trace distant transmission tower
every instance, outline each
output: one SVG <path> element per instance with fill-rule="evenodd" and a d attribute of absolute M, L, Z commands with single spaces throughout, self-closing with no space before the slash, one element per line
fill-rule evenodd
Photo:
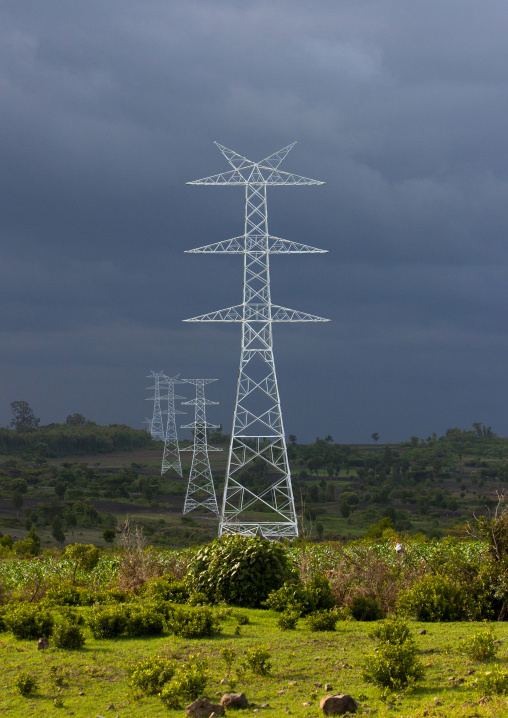
<path fill-rule="evenodd" d="M 175 399 L 181 400 L 185 397 L 175 395 L 175 384 L 180 384 L 184 382 L 178 379 L 178 375 L 174 377 L 165 377 L 162 383 L 167 384 L 167 395 L 163 398 L 167 399 L 167 418 L 166 431 L 164 439 L 164 447 L 161 471 L 161 476 L 165 474 L 169 469 L 174 469 L 179 476 L 182 476 L 182 471 L 176 424 L 176 414 L 185 414 L 185 412 L 180 411 L 175 408 Z"/>
<path fill-rule="evenodd" d="M 185 514 L 200 506 L 210 510 L 217 514 L 219 513 L 208 453 L 210 451 L 220 451 L 222 450 L 208 446 L 207 433 L 207 428 L 218 428 L 217 425 L 206 423 L 206 405 L 219 403 L 205 399 L 204 386 L 216 379 L 186 379 L 185 382 L 196 385 L 196 398 L 182 403 L 195 406 L 195 421 L 181 428 L 193 428 L 194 436 L 192 463 L 185 500 L 183 512 Z"/>
<path fill-rule="evenodd" d="M 245 222 L 244 235 L 188 251 L 196 253 L 234 253 L 244 255 L 244 283 L 242 304 L 186 320 L 198 322 L 240 322 L 242 326 L 241 354 L 235 406 L 219 531 L 219 535 L 237 533 L 248 535 L 262 535 L 268 538 L 295 537 L 298 531 L 273 354 L 272 322 L 329 321 L 316 316 L 272 304 L 270 291 L 269 254 L 317 253 L 326 251 L 271 236 L 268 231 L 266 190 L 268 185 L 319 185 L 324 183 L 280 171 L 279 166 L 295 143 L 256 163 L 216 143 L 233 170 L 188 183 L 194 185 L 245 186 Z M 269 515 L 258 521 L 251 512 L 262 510 Z"/>
<path fill-rule="evenodd" d="M 165 440 L 165 435 L 161 407 L 160 384 L 167 378 L 163 372 L 157 372 L 151 371 L 149 378 L 154 378 L 154 387 L 147 387 L 154 390 L 154 396 L 147 399 L 154 402 L 153 418 L 149 424 L 149 430 L 153 439 L 163 441 Z"/>

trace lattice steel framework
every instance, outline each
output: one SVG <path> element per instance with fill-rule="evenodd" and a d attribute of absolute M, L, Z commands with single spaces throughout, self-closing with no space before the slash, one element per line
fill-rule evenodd
<path fill-rule="evenodd" d="M 161 407 L 160 384 L 167 378 L 163 372 L 155 372 L 152 370 L 148 378 L 154 378 L 154 387 L 147 387 L 154 390 L 154 396 L 146 400 L 154 402 L 153 418 L 149 424 L 149 430 L 154 440 L 165 441 L 165 435 Z"/>
<path fill-rule="evenodd" d="M 242 304 L 185 320 L 196 322 L 240 322 L 242 326 L 241 355 L 231 438 L 220 521 L 219 533 L 238 533 L 246 535 L 262 535 L 268 538 L 295 537 L 298 531 L 273 353 L 272 322 L 329 321 L 320 317 L 272 304 L 270 287 L 269 258 L 270 254 L 321 253 L 327 251 L 271 236 L 268 227 L 266 190 L 268 185 L 319 185 L 323 182 L 280 171 L 279 166 L 295 143 L 288 146 L 256 163 L 216 143 L 233 170 L 187 183 L 194 185 L 244 186 L 245 190 L 245 218 L 244 235 L 187 251 L 195 253 L 231 253 L 244 255 L 244 283 Z M 262 518 L 253 512 L 265 512 Z"/>
<path fill-rule="evenodd" d="M 217 514 L 219 513 L 208 453 L 210 451 L 223 451 L 208 445 L 207 429 L 219 427 L 206 422 L 206 405 L 219 403 L 205 399 L 205 385 L 217 380 L 213 379 L 186 379 L 182 381 L 196 385 L 196 398 L 182 403 L 186 405 L 195 405 L 195 422 L 181 427 L 193 429 L 194 435 L 192 463 L 185 500 L 183 512 L 185 514 L 201 506 L 212 511 Z"/>
<path fill-rule="evenodd" d="M 175 395 L 175 384 L 185 383 L 177 377 L 165 377 L 162 383 L 167 386 L 167 395 L 163 398 L 167 400 L 167 420 L 162 463 L 161 470 L 161 476 L 165 474 L 169 469 L 173 469 L 179 476 L 182 476 L 182 470 L 176 423 L 176 415 L 187 413 L 175 409 L 175 400 L 181 400 L 186 397 Z"/>

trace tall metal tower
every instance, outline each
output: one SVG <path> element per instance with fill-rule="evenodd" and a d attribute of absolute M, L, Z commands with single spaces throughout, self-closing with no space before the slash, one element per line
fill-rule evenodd
<path fill-rule="evenodd" d="M 242 304 L 192 318 L 185 321 L 204 322 L 240 322 L 242 326 L 241 353 L 234 414 L 220 523 L 219 533 L 238 533 L 246 535 L 262 535 L 268 538 L 295 537 L 298 531 L 273 353 L 272 322 L 329 321 L 323 318 L 272 304 L 270 288 L 269 259 L 270 254 L 319 253 L 326 251 L 269 235 L 266 192 L 269 185 L 319 185 L 323 182 L 280 171 L 279 166 L 295 143 L 288 146 L 258 162 L 253 162 L 215 142 L 233 170 L 187 183 L 194 185 L 244 186 L 245 190 L 245 218 L 244 235 L 188 251 L 195 253 L 234 253 L 244 255 L 244 279 Z M 265 513 L 261 518 L 253 511 Z"/>
<path fill-rule="evenodd" d="M 216 379 L 187 379 L 182 381 L 196 385 L 196 398 L 182 403 L 186 405 L 195 405 L 195 422 L 182 427 L 194 429 L 193 455 L 191 468 L 183 512 L 185 514 L 200 506 L 210 510 L 217 514 L 219 513 L 208 453 L 210 451 L 221 451 L 221 449 L 208 446 L 207 433 L 207 428 L 218 428 L 218 426 L 206 422 L 206 405 L 219 403 L 205 399 L 204 386 Z"/>
<path fill-rule="evenodd" d="M 160 384 L 167 378 L 163 372 L 155 372 L 152 370 L 149 378 L 154 378 L 154 387 L 147 387 L 154 390 L 154 397 L 150 397 L 146 400 L 154 401 L 154 406 L 153 417 L 149 425 L 149 429 L 153 439 L 163 441 L 165 440 L 165 435 L 163 423 L 161 407 Z"/>
<path fill-rule="evenodd" d="M 161 476 L 165 474 L 169 469 L 174 469 L 179 476 L 182 476 L 182 470 L 176 423 L 176 414 L 185 414 L 185 412 L 180 411 L 175 408 L 175 399 L 180 400 L 186 398 L 181 396 L 175 395 L 175 384 L 181 384 L 184 380 L 178 380 L 179 375 L 171 378 L 166 376 L 162 382 L 167 386 L 167 395 L 164 397 L 167 401 L 167 420 L 162 463 L 161 470 Z"/>

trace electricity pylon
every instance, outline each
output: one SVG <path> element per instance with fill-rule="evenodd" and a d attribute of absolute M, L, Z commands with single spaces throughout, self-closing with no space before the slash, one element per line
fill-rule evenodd
<path fill-rule="evenodd" d="M 176 423 L 176 414 L 185 414 L 185 412 L 180 411 L 175 408 L 175 400 L 180 400 L 186 398 L 181 396 L 175 395 L 175 384 L 180 384 L 184 382 L 178 379 L 179 375 L 171 378 L 166 376 L 162 382 L 163 384 L 167 385 L 167 395 L 164 397 L 167 401 L 167 420 L 162 463 L 161 470 L 161 476 L 165 474 L 169 469 L 173 469 L 179 476 L 182 476 L 182 470 Z"/>
<path fill-rule="evenodd" d="M 147 399 L 154 401 L 154 406 L 153 417 L 149 425 L 149 430 L 154 440 L 164 441 L 165 437 L 161 406 L 160 385 L 166 378 L 165 374 L 162 372 L 155 372 L 152 370 L 149 378 L 154 378 L 154 386 L 149 388 L 154 390 L 154 396 Z"/>
<path fill-rule="evenodd" d="M 187 183 L 194 185 L 245 186 L 245 218 L 243 235 L 188 251 L 192 253 L 243 254 L 244 260 L 243 304 L 195 317 L 185 321 L 204 322 L 239 322 L 242 326 L 241 355 L 231 438 L 220 521 L 219 534 L 261 535 L 272 539 L 298 536 L 298 530 L 273 353 L 272 322 L 302 322 L 329 321 L 320 317 L 272 304 L 270 287 L 269 258 L 270 254 L 319 253 L 327 251 L 271 236 L 268 227 L 266 190 L 268 185 L 319 185 L 325 183 L 278 170 L 279 166 L 295 143 L 288 146 L 256 163 L 216 143 L 233 170 Z M 252 515 L 254 511 L 264 511 L 265 516 L 261 518 Z"/>
<path fill-rule="evenodd" d="M 194 438 L 192 463 L 183 511 L 184 515 L 199 506 L 210 510 L 217 514 L 219 513 L 208 453 L 210 451 L 221 451 L 221 449 L 208 446 L 207 428 L 218 428 L 218 426 L 206 422 L 206 405 L 219 403 L 205 399 L 204 388 L 206 384 L 216 381 L 215 379 L 186 379 L 182 381 L 196 385 L 196 398 L 182 403 L 186 405 L 195 405 L 195 422 L 181 427 L 193 429 Z"/>

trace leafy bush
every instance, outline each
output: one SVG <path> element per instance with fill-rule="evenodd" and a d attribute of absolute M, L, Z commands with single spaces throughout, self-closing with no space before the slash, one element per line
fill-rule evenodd
<path fill-rule="evenodd" d="M 256 537 L 247 537 L 238 534 L 223 537 L 200 549 L 190 564 L 186 580 L 190 590 L 202 592 L 213 602 L 225 601 L 231 604 L 241 606 L 260 607 L 271 592 L 281 587 L 284 583 L 294 577 L 295 573 L 285 549 L 281 544 Z"/>
<path fill-rule="evenodd" d="M 63 583 L 59 583 L 50 587 L 46 594 L 45 599 L 50 605 L 67 606 L 79 606 L 84 605 L 82 602 L 82 591 L 75 586 Z"/>
<path fill-rule="evenodd" d="M 23 696 L 28 696 L 32 695 L 37 691 L 38 687 L 37 680 L 30 674 L 26 672 L 21 672 L 18 676 L 15 681 L 15 685 L 19 693 Z"/>
<path fill-rule="evenodd" d="M 421 679 L 423 675 L 423 667 L 418 657 L 417 647 L 406 623 L 395 617 L 385 621 L 374 629 L 371 634 L 379 639 L 378 651 L 366 657 L 363 667 L 362 678 L 367 681 L 390 690 L 401 690 Z"/>
<path fill-rule="evenodd" d="M 189 591 L 184 582 L 175 581 L 173 576 L 169 575 L 165 575 L 160 577 L 150 579 L 143 585 L 143 592 L 150 597 L 178 603 L 186 603 L 189 598 Z"/>
<path fill-rule="evenodd" d="M 58 648 L 69 650 L 76 650 L 82 648 L 85 642 L 85 637 L 81 628 L 73 622 L 65 618 L 56 623 L 53 633 L 53 643 Z"/>
<path fill-rule="evenodd" d="M 495 666 L 490 670 L 482 674 L 478 674 L 475 680 L 473 681 L 472 686 L 478 688 L 482 693 L 487 695 L 508 693 L 508 672 L 504 670 L 499 666 Z"/>
<path fill-rule="evenodd" d="M 10 611 L 7 615 L 7 624 L 13 635 L 19 639 L 34 639 L 51 635 L 54 623 L 53 617 L 49 611 L 37 605 L 31 604 L 20 604 L 18 607 Z"/>
<path fill-rule="evenodd" d="M 467 595 L 460 585 L 448 577 L 439 574 L 426 576 L 412 587 L 400 595 L 398 602 L 398 609 L 402 614 L 411 616 L 421 621 L 456 621 L 464 619 L 468 615 Z"/>
<path fill-rule="evenodd" d="M 0 608 L 0 633 L 8 630 L 7 618 L 7 614 L 9 609 L 5 606 L 1 607 Z"/>
<path fill-rule="evenodd" d="M 135 664 L 128 669 L 130 680 L 130 685 L 147 695 L 159 693 L 165 684 L 172 679 L 176 669 L 176 665 L 174 661 L 162 655 L 140 661 Z"/>
<path fill-rule="evenodd" d="M 473 634 L 470 638 L 466 639 L 462 642 L 462 647 L 466 655 L 473 660 L 478 661 L 488 661 L 494 658 L 499 649 L 498 645 L 494 643 L 495 637 L 491 627 L 486 627 Z"/>
<path fill-rule="evenodd" d="M 358 595 L 353 598 L 349 607 L 352 617 L 359 621 L 374 621 L 383 618 L 383 614 L 378 602 L 375 598 L 371 598 L 367 596 Z"/>
<path fill-rule="evenodd" d="M 278 589 L 270 593 L 263 605 L 266 607 L 278 612 L 286 612 L 289 610 L 298 610 L 301 615 L 305 616 L 316 611 L 318 607 L 318 600 L 315 592 L 307 589 L 299 582 L 294 582 L 290 583 L 286 583 Z"/>
<path fill-rule="evenodd" d="M 164 686 L 160 694 L 161 700 L 168 709 L 176 709 L 181 708 L 183 702 L 187 702 L 195 700 L 203 694 L 208 683 L 209 675 L 206 662 L 201 659 L 198 655 L 191 655 L 187 663 L 183 666 L 177 668 L 170 682 Z"/>
<path fill-rule="evenodd" d="M 171 632 L 178 636 L 189 638 L 194 638 L 213 635 L 219 633 L 221 629 L 219 620 L 215 613 L 208 607 L 200 607 L 187 609 L 181 608 L 175 609 L 173 613 L 168 620 L 168 627 Z"/>
<path fill-rule="evenodd" d="M 137 606 L 130 609 L 127 614 L 127 619 L 125 629 L 126 635 L 133 637 L 139 636 L 158 635 L 162 634 L 163 630 L 163 616 L 154 608 L 141 606 Z"/>
<path fill-rule="evenodd" d="M 316 612 L 307 616 L 306 623 L 309 630 L 313 632 L 322 631 L 335 631 L 337 620 L 337 614 L 332 611 L 316 611 Z"/>
<path fill-rule="evenodd" d="M 117 605 L 113 606 L 94 606 L 88 620 L 88 624 L 95 639 L 102 639 L 113 638 L 121 635 L 126 629 L 128 617 L 128 613 L 124 606 Z"/>
<path fill-rule="evenodd" d="M 291 630 L 295 629 L 300 615 L 300 611 L 287 611 L 280 614 L 276 622 L 278 627 L 282 630 Z"/>
<path fill-rule="evenodd" d="M 243 666 L 245 669 L 249 669 L 254 673 L 260 675 L 268 675 L 271 671 L 272 665 L 270 659 L 271 655 L 268 650 L 260 647 L 256 648 L 248 649 L 245 653 L 243 661 Z"/>
<path fill-rule="evenodd" d="M 336 600 L 329 581 L 322 573 L 315 572 L 312 578 L 305 586 L 306 591 L 310 592 L 316 598 L 316 609 L 320 610 L 333 609 L 336 605 Z"/>
<path fill-rule="evenodd" d="M 370 633 L 371 637 L 378 639 L 381 644 L 388 643 L 395 645 L 400 645 L 408 641 L 412 641 L 412 636 L 409 628 L 405 622 L 397 618 L 392 618 L 384 621 L 375 626 Z"/>
<path fill-rule="evenodd" d="M 385 643 L 381 645 L 377 652 L 368 656 L 364 663 L 362 676 L 365 681 L 393 690 L 400 690 L 415 682 L 423 677 L 423 667 L 417 656 L 417 648 L 411 640 L 399 644 Z"/>

